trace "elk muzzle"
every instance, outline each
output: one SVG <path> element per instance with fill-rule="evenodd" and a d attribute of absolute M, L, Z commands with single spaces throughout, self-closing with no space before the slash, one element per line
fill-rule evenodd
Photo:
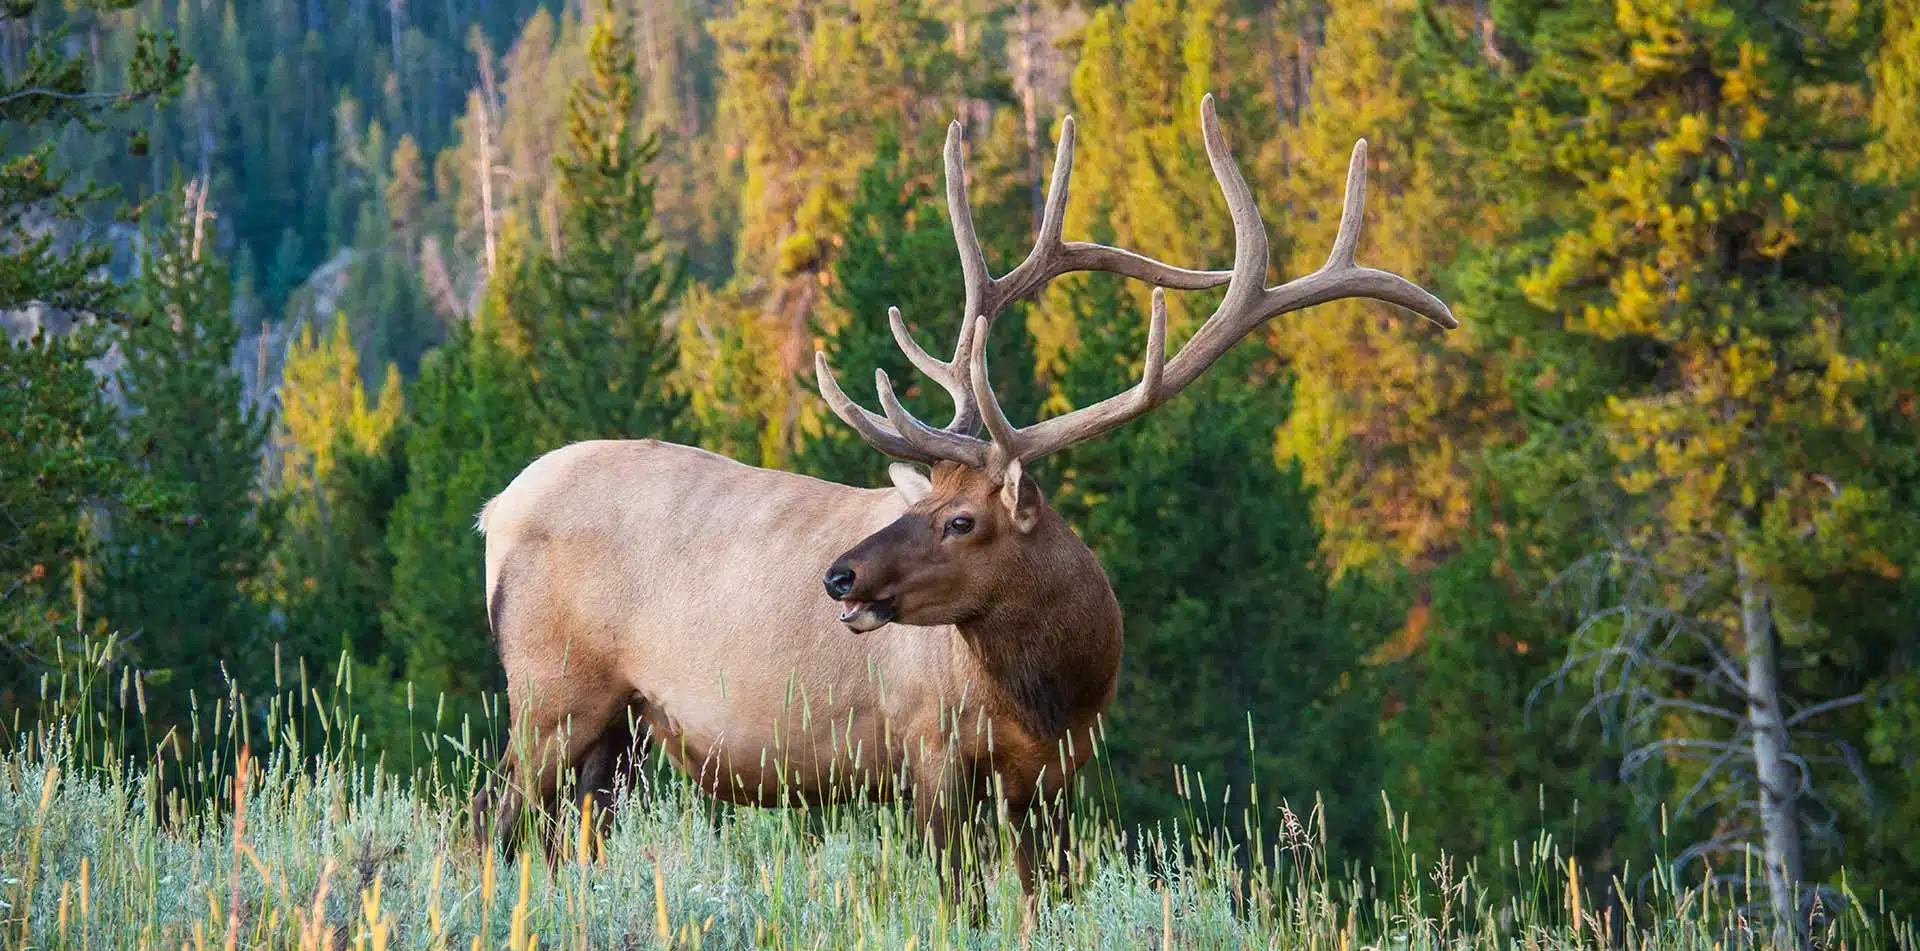
<path fill-rule="evenodd" d="M 823 585 L 828 595 L 843 605 L 839 620 L 855 633 L 871 632 L 899 618 L 901 586 L 905 580 L 901 572 L 903 556 L 913 552 L 910 542 L 915 537 L 915 528 L 924 525 L 924 519 L 908 515 L 879 530 L 839 556 L 830 566 L 823 577 Z"/>
<path fill-rule="evenodd" d="M 823 584 L 829 596 L 842 603 L 843 610 L 838 619 L 854 632 L 865 633 L 879 628 L 892 621 L 896 615 L 896 608 L 892 598 L 876 597 L 872 590 L 876 585 L 862 583 L 869 579 L 863 576 L 849 554 L 838 560 L 829 568 L 823 579 Z"/>

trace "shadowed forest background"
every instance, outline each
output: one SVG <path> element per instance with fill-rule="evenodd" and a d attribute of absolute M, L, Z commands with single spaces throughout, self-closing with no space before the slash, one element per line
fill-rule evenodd
<path fill-rule="evenodd" d="M 500 674 L 480 595 L 479 507 L 539 453 L 579 439 L 658 437 L 855 485 L 884 485 L 886 460 L 831 416 L 812 387 L 816 347 L 852 382 L 876 367 L 914 379 L 885 326 L 892 305 L 934 353 L 955 339 L 962 285 L 943 200 L 939 150 L 950 120 L 965 126 L 975 219 L 996 273 L 1027 253 L 1062 117 L 1080 123 L 1067 237 L 1109 242 L 1188 267 L 1226 267 L 1233 234 L 1199 137 L 1199 99 L 1210 91 L 1274 234 L 1273 282 L 1317 268 L 1331 244 L 1353 139 L 1369 139 L 1372 197 L 1359 259 L 1432 287 L 1463 322 L 1448 335 L 1384 304 L 1338 303 L 1277 320 L 1153 415 L 1039 465 L 1038 481 L 1101 559 L 1126 612 L 1126 661 L 1109 728 L 1113 805 L 1131 823 L 1173 819 L 1194 781 L 1228 804 L 1322 801 L 1340 856 L 1487 854 L 1546 827 L 1598 882 L 1664 855 L 1699 859 L 1691 875 L 1736 873 L 1769 816 L 1789 817 L 1806 880 L 1920 905 L 1920 1 L 1648 0 L 1559 4 L 1538 0 L 830 0 L 805 4 L 764 0 L 20 0 L 0 9 L 0 302 L 11 338 L 0 368 L 0 705 L 14 734 L 59 711 L 62 673 L 105 664 L 93 710 L 139 712 L 147 743 L 232 691 L 351 676 L 368 749 L 395 769 L 436 755 L 422 731 L 476 744 Z M 994 325 L 990 362 L 1008 415 L 1021 422 L 1098 400 L 1133 383 L 1147 330 L 1146 286 L 1079 275 L 1011 308 Z M 1171 349 L 1205 319 L 1218 295 L 1170 294 Z M 1775 705 L 1782 754 L 1756 761 L 1751 703 Z M 1381 793 L 1427 820 L 1389 833 Z M 903 400 L 926 419 L 947 409 L 918 385 Z"/>

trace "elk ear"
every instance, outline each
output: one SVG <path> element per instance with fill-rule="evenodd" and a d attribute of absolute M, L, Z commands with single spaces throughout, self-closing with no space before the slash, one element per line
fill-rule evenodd
<path fill-rule="evenodd" d="M 1015 530 L 1023 534 L 1030 532 L 1037 523 L 1040 498 L 1037 487 L 1030 485 L 1024 477 L 1023 463 L 1016 458 L 1008 466 L 1004 474 L 1000 494 L 1001 501 L 1005 506 Z"/>
<path fill-rule="evenodd" d="M 899 462 L 891 463 L 888 470 L 892 483 L 910 505 L 916 504 L 928 496 L 932 490 L 932 483 L 928 477 L 910 464 Z"/>

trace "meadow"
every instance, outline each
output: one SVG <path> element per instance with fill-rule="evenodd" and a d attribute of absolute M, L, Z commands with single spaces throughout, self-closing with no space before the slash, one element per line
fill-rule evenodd
<path fill-rule="evenodd" d="M 1098 755 L 1075 791 L 1075 894 L 1028 909 L 1008 859 L 987 859 L 988 912 L 977 922 L 947 904 L 907 809 L 899 804 L 775 810 L 720 806 L 665 769 L 650 769 L 604 827 L 580 807 L 566 811 L 563 854 L 550 857 L 531 844 L 509 863 L 475 841 L 465 807 L 493 759 L 474 724 L 436 733 L 433 705 L 417 704 L 426 762 L 395 763 L 369 749 L 356 712 L 349 669 L 327 684 L 299 671 L 262 700 L 239 692 L 196 704 L 188 728 L 153 737 L 138 719 L 146 688 L 127 677 L 132 723 L 100 713 L 100 684 L 49 680 L 44 705 L 63 713 L 37 725 L 16 722 L 0 763 L 0 948 L 51 948 L 1003 948 L 1547 949 L 1585 947 L 1729 949 L 1764 945 L 1763 896 L 1723 875 L 1665 864 L 1609 881 L 1581 881 L 1570 850 L 1546 833 L 1483 856 L 1421 855 L 1404 848 L 1411 823 L 1447 821 L 1445 803 L 1384 803 L 1392 861 L 1367 869 L 1328 851 L 1324 817 L 1341 803 L 1229 803 L 1186 774 L 1172 777 L 1186 808 L 1149 827 L 1120 828 L 1106 818 L 1107 761 Z M 1915 948 L 1914 923 L 1842 883 L 1835 898 L 1814 902 L 1812 941 L 1819 948 Z"/>
<path fill-rule="evenodd" d="M 1920 0 L 573 0 L 6 0 L 0 22 L 0 946 L 328 946 L 1215 947 L 1909 947 L 1920 892 L 1920 252 Z M 714 806 L 659 770 L 598 840 L 511 862 L 477 847 L 464 807 L 495 761 L 502 667 L 474 516 L 536 458 L 581 439 L 660 439 L 844 486 L 887 486 L 892 458 L 831 404 L 818 358 L 869 408 L 881 378 L 916 419 L 946 419 L 957 398 L 914 350 L 968 359 L 965 392 L 1055 433 L 1157 374 L 1187 390 L 1082 444 L 1020 458 L 1042 497 L 1096 556 L 1125 622 L 1120 675 L 1076 820 L 1080 892 L 1027 913 L 1003 856 L 980 921 L 950 915 L 903 805 L 768 812 Z M 1331 301 L 1218 336 L 1248 296 L 1171 280 L 1157 335 L 1154 286 L 1091 272 L 1027 286 L 1053 240 L 1097 242 L 1185 269 L 1239 268 L 1270 303 L 1345 256 L 1427 288 L 1460 324 L 1447 331 L 1385 299 Z M 795 519 L 743 520 L 748 503 L 702 512 L 704 554 L 786 538 Z M 673 581 L 745 604 L 767 586 L 709 572 Z M 1230 211 L 1208 142 L 1225 143 L 1251 192 Z M 978 264 L 1020 294 L 970 293 Z M 1346 201 L 1357 141 L 1369 199 Z"/>

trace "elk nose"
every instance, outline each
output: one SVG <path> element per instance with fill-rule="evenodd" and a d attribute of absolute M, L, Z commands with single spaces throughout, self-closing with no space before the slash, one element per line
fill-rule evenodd
<path fill-rule="evenodd" d="M 835 600 L 843 600 L 852 592 L 855 581 L 855 572 L 850 568 L 843 565 L 835 565 L 826 573 L 824 580 L 824 586 L 828 594 Z"/>

